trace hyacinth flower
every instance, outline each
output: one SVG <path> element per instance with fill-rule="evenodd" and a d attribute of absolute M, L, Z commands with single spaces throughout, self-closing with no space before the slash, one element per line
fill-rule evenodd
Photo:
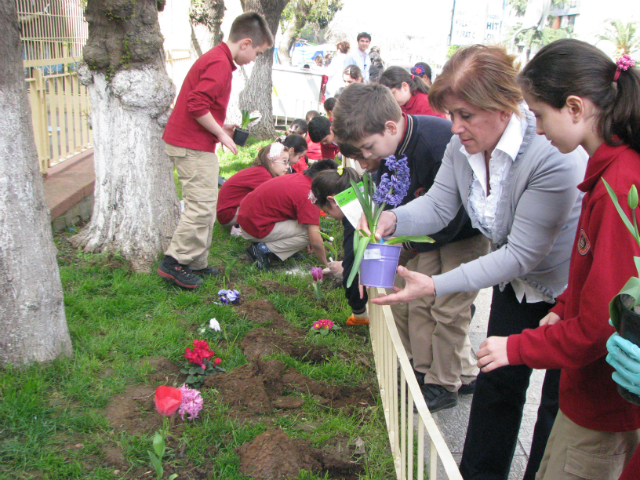
<path fill-rule="evenodd" d="M 385 159 L 385 165 L 391 173 L 383 173 L 379 186 L 375 184 L 368 174 L 364 174 L 362 181 L 363 186 L 362 191 L 356 182 L 351 179 L 351 185 L 362 208 L 371 234 L 367 235 L 362 229 L 357 231 L 358 235 L 354 235 L 354 248 L 355 256 L 353 265 L 347 281 L 347 288 L 351 286 L 356 275 L 359 271 L 366 247 L 370 243 L 376 243 L 375 232 L 380 215 L 388 205 L 398 206 L 407 194 L 411 181 L 407 157 L 403 155 L 397 158 L 393 155 Z M 407 241 L 432 243 L 435 241 L 427 236 L 405 236 L 390 238 L 383 243 L 390 245 L 399 244 Z"/>
<path fill-rule="evenodd" d="M 320 284 L 323 278 L 323 272 L 321 267 L 311 267 L 312 280 L 313 279 L 312 285 L 316 295 L 316 298 L 319 302 L 322 298 Z"/>

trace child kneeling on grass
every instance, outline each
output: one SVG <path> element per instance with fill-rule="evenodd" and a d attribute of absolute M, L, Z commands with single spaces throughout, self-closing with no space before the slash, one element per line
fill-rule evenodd
<path fill-rule="evenodd" d="M 313 180 L 311 188 L 312 200 L 320 209 L 333 218 L 342 221 L 343 227 L 343 243 L 344 257 L 342 262 L 336 261 L 331 262 L 327 265 L 333 275 L 343 275 L 343 285 L 348 303 L 352 310 L 352 314 L 347 321 L 347 325 L 367 325 L 369 321 L 366 306 L 368 299 L 366 290 L 362 298 L 360 297 L 358 276 L 356 276 L 350 287 L 347 287 L 347 281 L 354 263 L 353 239 L 355 228 L 346 217 L 336 202 L 335 195 L 350 188 L 352 180 L 358 183 L 362 177 L 353 169 L 339 167 L 337 171 L 331 170 L 320 172 Z"/>
<path fill-rule="evenodd" d="M 259 270 L 267 269 L 273 259 L 285 260 L 308 245 L 322 266 L 327 264 L 323 240 L 320 234 L 319 221 L 320 209 L 308 200 L 313 178 L 321 171 L 331 169 L 336 170 L 337 164 L 332 160 L 323 160 L 315 163 L 304 172 L 274 178 L 262 184 L 242 200 L 239 207 L 237 221 L 241 228 L 241 234 L 245 239 L 255 242 L 246 249 Z"/>
<path fill-rule="evenodd" d="M 238 208 L 242 200 L 246 195 L 271 178 L 287 174 L 289 170 L 290 162 L 290 149 L 287 149 L 283 143 L 276 142 L 262 148 L 250 167 L 242 170 L 229 178 L 220 188 L 217 209 L 217 219 L 222 226 L 230 228 L 236 224 Z M 302 137 L 295 135 L 300 138 L 306 147 L 306 143 Z"/>

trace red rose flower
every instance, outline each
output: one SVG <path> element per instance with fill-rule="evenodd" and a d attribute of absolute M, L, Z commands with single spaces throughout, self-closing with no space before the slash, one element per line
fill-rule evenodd
<path fill-rule="evenodd" d="M 221 358 L 215 358 L 214 362 L 214 366 L 218 366 L 221 362 Z"/>
<path fill-rule="evenodd" d="M 176 412 L 182 403 L 182 390 L 162 385 L 155 390 L 155 403 L 158 413 L 163 415 L 170 416 Z"/>

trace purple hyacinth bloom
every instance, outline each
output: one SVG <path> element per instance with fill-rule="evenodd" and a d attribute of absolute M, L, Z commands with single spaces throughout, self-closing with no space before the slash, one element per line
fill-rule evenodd
<path fill-rule="evenodd" d="M 321 267 L 312 267 L 311 270 L 313 281 L 322 281 L 323 277 L 323 272 Z"/>
<path fill-rule="evenodd" d="M 185 383 L 179 388 L 182 393 L 182 402 L 178 410 L 178 415 L 179 413 L 184 421 L 184 415 L 187 414 L 189 420 L 193 420 L 197 418 L 199 413 L 203 406 L 203 400 L 199 391 L 198 390 L 189 388 Z"/>
<path fill-rule="evenodd" d="M 394 173 L 390 175 L 386 173 L 382 175 L 380 183 L 374 196 L 374 201 L 378 204 L 386 203 L 393 206 L 398 206 L 402 201 L 406 195 L 411 181 L 407 158 L 404 154 L 398 159 L 394 156 L 388 157 L 385 161 L 387 168 Z"/>

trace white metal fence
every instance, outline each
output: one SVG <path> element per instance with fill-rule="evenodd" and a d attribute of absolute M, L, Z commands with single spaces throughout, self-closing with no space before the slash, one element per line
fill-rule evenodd
<path fill-rule="evenodd" d="M 377 374 L 392 453 L 394 460 L 397 478 L 403 480 L 424 479 L 437 480 L 438 462 L 439 458 L 449 480 L 462 480 L 456 463 L 426 404 L 397 330 L 390 306 L 379 306 L 369 302 L 370 330 Z M 425 478 L 425 429 L 428 436 L 429 446 L 429 475 Z M 369 288 L 369 297 L 374 298 L 385 294 L 384 289 Z M 414 407 L 417 413 L 414 417 Z"/>

